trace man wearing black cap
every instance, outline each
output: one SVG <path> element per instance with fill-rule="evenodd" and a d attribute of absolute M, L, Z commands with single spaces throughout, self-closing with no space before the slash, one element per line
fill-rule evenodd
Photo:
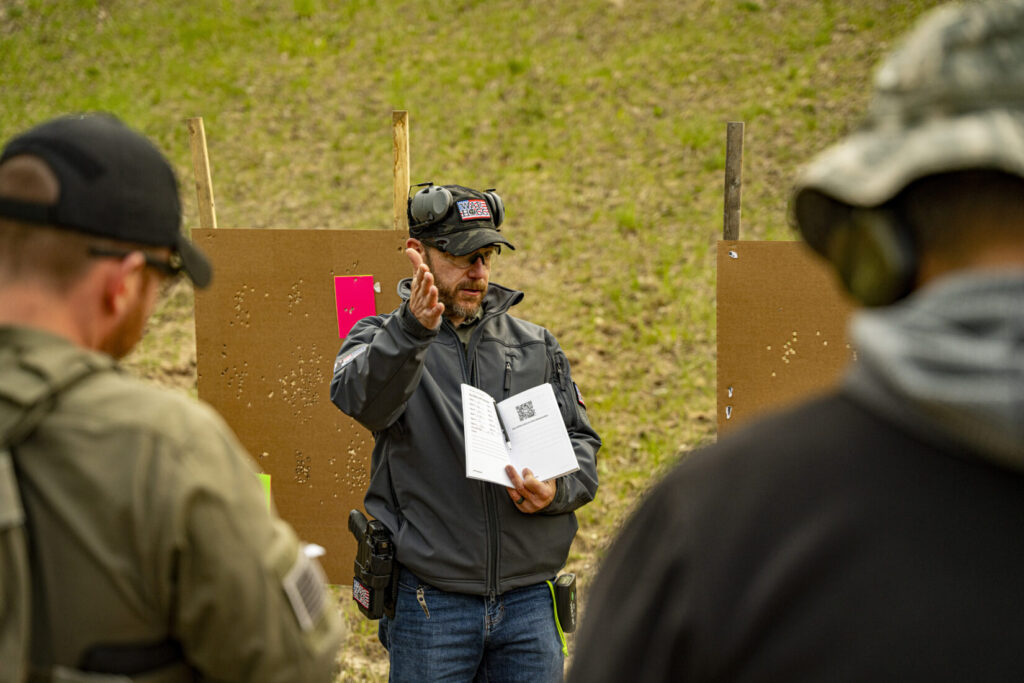
<path fill-rule="evenodd" d="M 566 356 L 547 329 L 510 316 L 508 312 L 524 295 L 488 281 L 501 247 L 514 248 L 499 230 L 504 218 L 503 202 L 493 190 L 481 192 L 457 185 L 426 186 L 409 201 L 410 235 L 406 248 L 415 274 L 398 285 L 403 304 L 391 313 L 362 320 L 353 328 L 339 352 L 331 385 L 332 401 L 374 433 L 375 442 L 365 508 L 392 532 L 401 566 L 395 616 L 382 618 L 379 637 L 389 651 L 392 681 L 464 680 L 511 681 L 561 681 L 564 650 L 553 615 L 552 596 L 548 583 L 565 563 L 577 526 L 574 510 L 592 500 L 597 490 L 596 455 L 601 441 L 589 424 L 582 397 L 572 380 Z M 540 481 L 528 470 L 507 469 L 511 487 L 466 478 L 460 384 L 472 384 L 499 400 L 546 382 L 552 385 L 579 464 L 579 471 L 550 481 Z"/>
<path fill-rule="evenodd" d="M 287 524 L 268 511 L 250 459 L 226 425 L 208 407 L 131 379 L 116 364 L 139 340 L 162 285 L 183 272 L 200 288 L 211 282 L 211 268 L 203 254 L 181 235 L 178 188 L 170 165 L 153 144 L 109 115 L 55 118 L 12 139 L 0 155 L 0 681 L 160 680 L 333 680 L 341 623 L 324 585 L 322 573 Z"/>
<path fill-rule="evenodd" d="M 853 314 L 849 331 L 858 355 L 837 390 L 728 435 L 709 449 L 691 455 L 650 494 L 607 555 L 587 605 L 570 679 L 582 683 L 622 681 L 1024 681 L 1024 294 L 1024 0 L 989 1 L 948 5 L 928 15 L 877 71 L 874 96 L 864 124 L 813 160 L 798 177 L 792 204 L 794 221 L 809 246 L 826 258 L 850 293 L 867 307 Z"/>

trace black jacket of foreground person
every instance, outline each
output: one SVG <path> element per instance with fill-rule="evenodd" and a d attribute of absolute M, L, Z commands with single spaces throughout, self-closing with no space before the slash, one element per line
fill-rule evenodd
<path fill-rule="evenodd" d="M 857 356 L 839 388 L 819 399 L 764 419 L 687 458 L 647 496 L 606 557 L 583 615 L 570 681 L 853 681 L 1024 680 L 1024 331 L 1024 14 L 1024 1 L 999 1 L 942 8 L 921 23 L 877 72 L 875 97 L 864 126 L 810 164 L 797 182 L 792 215 L 807 244 L 831 261 L 847 289 L 867 307 L 854 314 L 849 331 Z"/>

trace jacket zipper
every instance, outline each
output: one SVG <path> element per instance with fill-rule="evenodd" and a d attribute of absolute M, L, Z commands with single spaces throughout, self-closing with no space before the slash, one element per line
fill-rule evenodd
<path fill-rule="evenodd" d="M 487 593 L 492 602 L 496 599 L 498 584 L 498 578 L 499 550 L 497 540 L 498 536 L 497 503 L 494 487 L 489 483 L 480 481 L 479 485 L 483 488 L 485 514 L 487 525 L 487 551 L 486 586 Z M 463 377 L 465 381 L 473 386 L 477 386 L 473 372 L 476 347 L 479 336 L 488 316 L 481 320 L 465 348 L 465 352 L 459 354 L 462 363 Z M 509 362 L 506 366 L 506 382 L 510 384 L 511 380 L 510 371 L 511 367 Z M 460 347 L 463 345 L 452 327 L 451 331 Z M 449 324 L 446 320 L 443 324 Z"/>
<path fill-rule="evenodd" d="M 485 482 L 481 482 L 481 485 L 486 487 L 485 496 L 485 507 L 487 515 L 488 529 L 488 535 L 487 539 L 488 553 L 487 592 L 492 603 L 496 599 L 498 583 L 498 556 L 499 552 L 497 540 L 498 536 L 498 527 L 496 510 L 495 487 Z"/>
<path fill-rule="evenodd" d="M 504 381 L 503 387 L 504 391 L 504 396 L 506 399 L 509 395 L 511 387 L 512 375 L 512 365 L 510 359 L 506 359 Z"/>

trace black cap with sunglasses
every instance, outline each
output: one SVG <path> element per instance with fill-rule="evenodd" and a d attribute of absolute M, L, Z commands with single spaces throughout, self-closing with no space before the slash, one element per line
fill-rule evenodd
<path fill-rule="evenodd" d="M 18 155 L 30 155 L 43 159 L 56 176 L 60 187 L 58 201 L 53 204 L 41 204 L 0 197 L 0 216 L 26 222 L 46 225 L 133 244 L 172 249 L 171 259 L 165 263 L 148 256 L 147 262 L 168 274 L 186 273 L 197 287 L 206 287 L 212 279 L 212 268 L 205 255 L 180 233 L 181 211 L 177 182 L 168 160 L 148 139 L 109 114 L 88 114 L 62 117 L 43 123 L 12 139 L 0 155 L 0 163 Z M 98 256 L 120 256 L 129 253 L 97 248 L 90 252 Z"/>

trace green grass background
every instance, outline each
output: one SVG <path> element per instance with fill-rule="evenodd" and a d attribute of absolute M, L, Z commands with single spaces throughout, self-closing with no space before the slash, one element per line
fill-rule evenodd
<path fill-rule="evenodd" d="M 686 452 L 715 438 L 715 248 L 722 226 L 726 122 L 744 121 L 742 238 L 793 239 L 785 218 L 790 185 L 800 163 L 854 126 L 866 106 L 873 67 L 899 34 L 936 0 L 673 0 L 454 1 L 338 0 L 248 1 L 0 0 L 0 137 L 5 138 L 52 115 L 89 110 L 109 110 L 152 137 L 170 156 L 181 179 L 186 229 L 198 226 L 186 119 L 204 117 L 220 227 L 385 228 L 392 224 L 392 109 L 409 110 L 412 180 L 497 188 L 507 205 L 506 230 L 519 249 L 499 262 L 492 279 L 528 292 L 516 313 L 549 327 L 565 346 L 594 423 L 606 441 L 599 462 L 602 485 L 597 501 L 580 512 L 581 530 L 568 564 L 586 586 L 615 530 L 649 485 Z M 135 372 L 194 393 L 195 362 L 191 291 L 181 285 L 156 313 L 149 338 L 127 362 Z M 338 680 L 386 680 L 386 665 L 370 624 L 359 620 L 342 600 L 350 628 Z"/>

